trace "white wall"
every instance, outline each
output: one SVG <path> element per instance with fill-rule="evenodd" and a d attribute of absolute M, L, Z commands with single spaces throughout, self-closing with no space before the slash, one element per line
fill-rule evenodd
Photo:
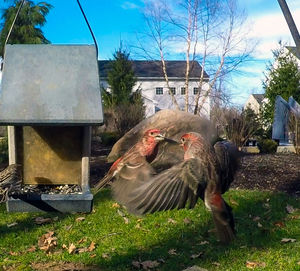
<path fill-rule="evenodd" d="M 258 114 L 260 109 L 260 105 L 254 97 L 253 95 L 250 95 L 246 102 L 244 106 L 244 109 L 249 108 L 253 110 L 256 114 Z"/>
<path fill-rule="evenodd" d="M 144 103 L 146 107 L 146 116 L 149 117 L 155 113 L 155 106 L 161 109 L 170 109 L 174 108 L 170 95 L 168 93 L 168 89 L 165 80 L 138 80 L 134 89 L 137 89 L 139 86 L 142 90 L 142 96 L 147 98 L 144 98 Z M 181 87 L 184 87 L 184 80 L 175 80 L 169 79 L 170 87 L 176 87 L 176 92 L 175 96 L 179 106 L 183 109 L 185 106 L 185 95 L 181 95 Z M 190 81 L 189 86 L 189 102 L 190 106 L 189 111 L 193 112 L 195 100 L 195 96 L 193 92 L 194 87 L 198 87 L 198 80 L 196 81 Z M 210 101 L 209 96 L 205 101 L 203 108 L 200 113 L 205 117 L 210 118 Z M 156 95 L 156 87 L 163 87 L 163 95 Z M 107 88 L 108 86 L 106 81 L 101 81 L 102 87 Z M 204 91 L 208 89 L 208 83 L 204 83 L 203 87 Z M 201 97 L 199 102 L 201 104 Z"/>

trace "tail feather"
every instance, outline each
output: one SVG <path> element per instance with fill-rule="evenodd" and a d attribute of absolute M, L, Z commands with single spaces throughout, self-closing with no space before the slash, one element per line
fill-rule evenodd
<path fill-rule="evenodd" d="M 109 182 L 112 178 L 112 175 L 110 174 L 105 175 L 94 187 L 96 189 L 94 190 L 94 194 L 98 193 L 105 185 L 109 183 Z"/>
<path fill-rule="evenodd" d="M 218 238 L 222 243 L 227 244 L 234 240 L 235 236 L 235 231 L 233 215 L 231 209 L 231 208 L 224 200 L 224 206 L 225 208 L 221 210 L 212 209 L 212 214 L 216 229 Z"/>

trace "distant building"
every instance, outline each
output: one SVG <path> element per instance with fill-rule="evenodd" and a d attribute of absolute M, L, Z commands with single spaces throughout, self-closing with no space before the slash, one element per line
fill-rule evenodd
<path fill-rule="evenodd" d="M 144 61 L 134 60 L 132 63 L 133 69 L 137 78 L 137 82 L 134 89 L 141 88 L 145 106 L 146 106 L 146 116 L 148 117 L 154 114 L 158 111 L 162 109 L 174 108 L 172 103 L 162 69 L 161 61 Z M 192 112 L 194 108 L 194 103 L 196 95 L 199 90 L 199 80 L 202 68 L 197 61 L 190 62 L 189 90 L 185 90 L 185 79 L 186 61 L 166 61 L 166 68 L 170 86 L 180 107 L 183 109 L 185 105 L 185 91 L 189 91 L 189 110 Z M 98 60 L 99 68 L 100 82 L 103 87 L 109 89 L 107 81 L 107 75 L 110 65 L 111 60 Z M 210 116 L 210 99 L 208 96 L 205 100 L 201 114 L 209 118 Z M 208 90 L 208 85 L 209 77 L 205 71 L 204 76 L 203 90 Z M 202 98 L 204 97 L 200 97 L 200 103 Z"/>
<path fill-rule="evenodd" d="M 252 109 L 257 115 L 259 113 L 262 105 L 266 102 L 267 98 L 265 98 L 264 94 L 251 94 L 247 100 L 244 106 L 244 109 L 248 108 Z"/>

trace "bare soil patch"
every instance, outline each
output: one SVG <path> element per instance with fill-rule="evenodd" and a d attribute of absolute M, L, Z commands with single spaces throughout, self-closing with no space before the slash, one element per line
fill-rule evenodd
<path fill-rule="evenodd" d="M 300 155 L 292 154 L 274 154 L 245 154 L 241 157 L 240 166 L 235 179 L 230 188 L 239 189 L 248 189 L 253 190 L 253 189 L 285 192 L 292 195 L 296 195 L 300 196 Z M 91 162 L 91 182 L 92 186 L 106 174 L 111 164 L 106 162 L 106 158 L 110 151 L 111 147 L 103 146 L 99 143 L 94 142 L 92 146 L 93 148 Z"/>
<path fill-rule="evenodd" d="M 286 192 L 286 193 L 300 196 L 300 155 L 292 154 L 279 154 L 262 154 L 244 155 L 241 159 L 240 166 L 235 179 L 231 186 L 232 188 L 241 189 L 250 189 L 265 190 Z"/>

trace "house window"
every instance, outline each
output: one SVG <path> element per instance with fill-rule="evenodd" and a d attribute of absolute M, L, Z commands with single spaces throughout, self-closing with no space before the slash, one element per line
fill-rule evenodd
<path fill-rule="evenodd" d="M 176 93 L 176 88 L 174 87 L 170 87 L 170 90 L 174 96 Z"/>
<path fill-rule="evenodd" d="M 186 93 L 186 88 L 185 87 L 181 87 L 181 95 L 185 95 Z"/>
<path fill-rule="evenodd" d="M 195 87 L 194 87 L 193 92 L 195 96 L 198 92 L 199 90 L 199 88 Z"/>
<path fill-rule="evenodd" d="M 161 87 L 157 87 L 156 90 L 156 95 L 163 95 L 163 88 Z"/>

